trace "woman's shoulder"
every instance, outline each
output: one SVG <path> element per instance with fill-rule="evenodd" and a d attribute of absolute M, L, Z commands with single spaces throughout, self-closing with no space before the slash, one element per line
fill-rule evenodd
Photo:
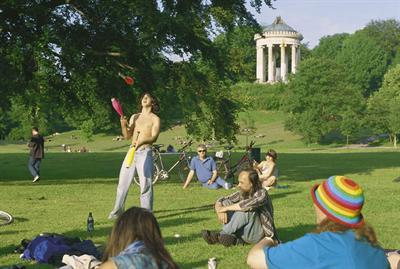
<path fill-rule="evenodd" d="M 120 255 L 112 258 L 113 260 L 116 264 L 118 268 L 134 268 L 153 269 L 160 269 L 167 268 L 163 266 L 161 267 L 158 266 L 156 260 L 151 254 L 144 252 L 140 253 L 136 253 Z"/>

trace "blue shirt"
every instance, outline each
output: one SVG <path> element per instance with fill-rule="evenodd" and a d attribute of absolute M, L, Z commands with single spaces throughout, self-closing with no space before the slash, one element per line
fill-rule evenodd
<path fill-rule="evenodd" d="M 269 269 L 297 268 L 318 269 L 336 268 L 345 269 L 354 269 L 358 268 L 369 269 L 386 269 L 390 268 L 384 252 L 381 248 L 373 246 L 365 240 L 357 240 L 353 231 L 349 230 L 345 232 L 325 232 L 318 234 L 308 234 L 296 240 L 273 247 L 268 247 L 264 248 L 265 257 Z"/>
<path fill-rule="evenodd" d="M 167 269 L 167 265 L 163 260 L 160 266 L 158 266 L 156 260 L 146 248 L 143 241 L 136 241 L 131 244 L 123 251 L 116 257 L 111 257 L 112 261 L 113 261 L 118 269 L 139 269 L 137 268 L 144 269 Z"/>
<path fill-rule="evenodd" d="M 213 170 L 214 171 L 218 169 L 216 169 L 216 164 L 212 157 L 208 156 L 203 160 L 200 160 L 198 156 L 195 157 L 191 159 L 190 169 L 195 171 L 197 177 L 200 182 L 204 183 L 211 179 Z"/>

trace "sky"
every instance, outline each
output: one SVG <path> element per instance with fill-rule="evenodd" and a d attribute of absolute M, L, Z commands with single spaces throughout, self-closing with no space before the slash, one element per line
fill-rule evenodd
<path fill-rule="evenodd" d="M 352 33 L 366 26 L 372 20 L 396 19 L 400 21 L 400 0 L 306 0 L 276 0 L 272 5 L 277 9 L 271 9 L 265 6 L 261 10 L 260 15 L 247 3 L 248 9 L 252 12 L 259 24 L 265 26 L 271 24 L 277 16 L 281 16 L 284 22 L 302 34 L 304 38 L 302 43 L 308 43 L 310 49 L 317 45 L 321 37 L 338 33 Z"/>

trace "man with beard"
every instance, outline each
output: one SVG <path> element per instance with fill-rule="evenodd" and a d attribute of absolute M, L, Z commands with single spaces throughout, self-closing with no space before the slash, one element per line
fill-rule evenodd
<path fill-rule="evenodd" d="M 271 246 L 277 244 L 278 240 L 273 218 L 273 208 L 272 203 L 267 191 L 262 186 L 256 171 L 252 169 L 242 171 L 239 175 L 239 180 L 238 191 L 228 196 L 218 199 L 215 205 L 215 210 L 219 221 L 223 226 L 222 231 L 218 232 L 203 230 L 202 235 L 203 239 L 209 244 L 213 244 L 220 243 L 226 247 L 245 243 L 254 244 L 265 238 Z"/>

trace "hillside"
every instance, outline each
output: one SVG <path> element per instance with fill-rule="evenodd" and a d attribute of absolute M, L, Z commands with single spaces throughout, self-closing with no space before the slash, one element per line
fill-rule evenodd
<path fill-rule="evenodd" d="M 259 147 L 264 151 L 269 148 L 273 148 L 279 152 L 298 151 L 304 151 L 330 149 L 343 145 L 332 144 L 330 145 L 314 145 L 308 146 L 302 142 L 300 136 L 294 134 L 284 129 L 284 115 L 282 112 L 270 111 L 252 111 L 247 113 L 240 113 L 238 121 L 242 129 L 245 121 L 249 121 L 249 116 L 253 122 L 254 120 L 255 132 L 247 137 L 248 141 L 253 140 L 256 142 L 255 147 Z M 46 149 L 50 152 L 63 152 L 62 144 L 70 146 L 73 151 L 79 151 L 83 146 L 92 152 L 100 152 L 104 151 L 111 152 L 126 151 L 129 141 L 114 141 L 119 134 L 117 133 L 101 133 L 94 135 L 92 141 L 86 142 L 82 137 L 81 132 L 77 130 L 50 136 L 46 145 Z M 185 131 L 184 126 L 179 125 L 162 132 L 157 142 L 166 146 L 172 144 L 176 149 L 180 148 L 180 142 L 189 139 Z M 0 153 L 13 152 L 28 152 L 25 142 L 15 143 L 10 143 L 0 142 Z M 242 149 L 246 143 L 246 136 L 242 134 L 237 136 L 238 140 L 237 147 L 238 150 Z M 217 142 L 211 143 L 216 150 L 221 147 Z M 199 140 L 194 143 L 200 143 Z"/>

